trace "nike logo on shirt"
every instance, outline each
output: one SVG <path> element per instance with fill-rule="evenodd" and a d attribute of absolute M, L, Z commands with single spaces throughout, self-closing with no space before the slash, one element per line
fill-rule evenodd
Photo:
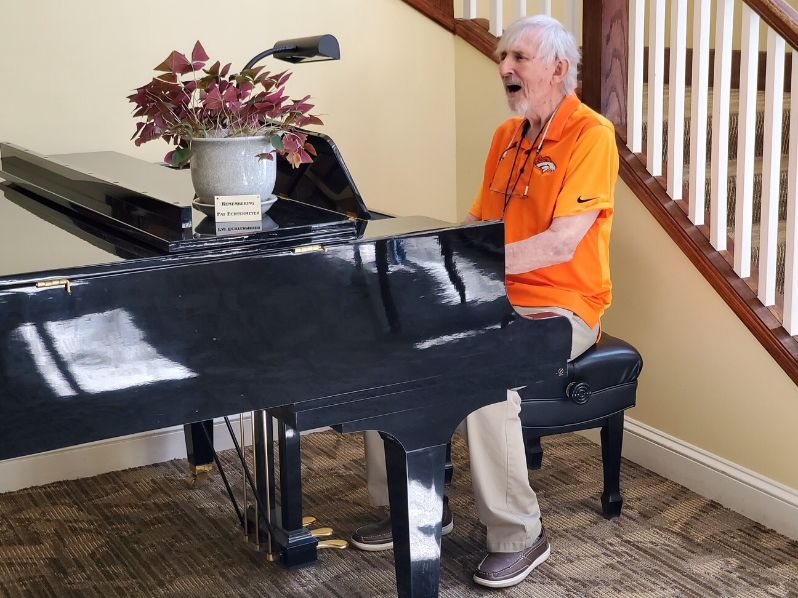
<path fill-rule="evenodd" d="M 586 203 L 594 200 L 598 198 L 597 197 L 589 198 L 582 198 L 581 196 L 576 199 L 577 203 Z"/>

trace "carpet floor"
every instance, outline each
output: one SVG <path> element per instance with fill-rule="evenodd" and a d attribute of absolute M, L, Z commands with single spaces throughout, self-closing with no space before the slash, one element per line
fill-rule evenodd
<path fill-rule="evenodd" d="M 366 553 L 355 550 L 323 550 L 316 565 L 290 571 L 266 560 L 244 541 L 218 474 L 200 488 L 186 488 L 186 461 L 175 461 L 73 481 L 61 482 L 0 495 L 0 596 L 60 597 L 157 596 L 363 597 L 396 595 L 392 552 Z M 471 494 L 467 450 L 458 437 L 453 445 L 454 481 L 449 493 L 455 520 L 454 531 L 443 539 L 441 596 L 594 597 L 749 597 L 798 596 L 798 544 L 756 523 L 625 460 L 621 477 L 625 499 L 623 516 L 610 522 L 600 517 L 601 459 L 599 447 L 579 436 L 570 434 L 544 439 L 544 468 L 529 475 L 537 492 L 552 546 L 552 557 L 519 586 L 501 591 L 481 589 L 471 582 L 472 570 L 482 557 L 484 530 L 477 519 Z M 359 524 L 375 520 L 380 515 L 367 507 L 361 437 L 324 432 L 303 437 L 303 477 L 306 513 L 316 516 L 316 526 L 333 526 L 337 536 L 346 538 Z M 235 488 L 240 488 L 240 475 L 229 451 L 221 454 Z"/>

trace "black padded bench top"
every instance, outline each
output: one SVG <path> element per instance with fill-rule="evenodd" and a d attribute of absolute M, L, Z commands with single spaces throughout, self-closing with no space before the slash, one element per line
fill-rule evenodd
<path fill-rule="evenodd" d="M 636 349 L 621 339 L 603 333 L 598 343 L 568 364 L 566 390 L 561 396 L 537 396 L 533 387 L 527 387 L 519 392 L 522 398 L 521 422 L 523 427 L 542 428 L 567 425 L 579 426 L 583 423 L 602 418 L 635 405 L 637 381 L 643 365 L 642 358 Z"/>

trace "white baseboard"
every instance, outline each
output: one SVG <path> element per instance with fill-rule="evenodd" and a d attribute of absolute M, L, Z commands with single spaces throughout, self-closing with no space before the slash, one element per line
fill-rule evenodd
<path fill-rule="evenodd" d="M 75 446 L 18 458 L 0 461 L 0 493 L 66 480 L 78 479 L 131 468 L 144 466 L 187 457 L 182 425 L 169 428 Z M 214 444 L 217 451 L 233 448 L 233 443 L 222 418 L 214 420 Z M 246 443 L 251 444 L 251 427 L 250 414 L 244 415 L 244 434 Z M 230 417 L 236 437 L 240 441 L 238 415 Z M 330 428 L 322 428 L 306 431 L 301 434 L 311 433 Z"/>
<path fill-rule="evenodd" d="M 798 490 L 791 488 L 633 419 L 626 417 L 622 456 L 699 494 L 717 502 L 792 539 L 798 540 Z M 595 442 L 600 442 L 597 429 L 579 433 Z"/>
<path fill-rule="evenodd" d="M 86 444 L 8 460 L 0 461 L 0 493 L 58 481 L 82 478 L 187 457 L 182 425 L 169 428 Z M 232 449 L 233 445 L 223 419 L 215 420 L 214 431 L 214 443 L 217 450 Z M 245 434 L 249 442 L 251 428 L 248 415 L 245 419 Z M 238 417 L 232 420 L 234 430 L 238 437 Z"/>
<path fill-rule="evenodd" d="M 682 485 L 788 537 L 798 540 L 798 491 L 632 419 L 626 417 L 623 451 L 624 457 L 664 477 Z M 182 426 L 170 428 L 72 447 L 35 455 L 0 461 L 0 493 L 58 481 L 81 478 L 186 457 Z M 216 420 L 214 437 L 217 450 L 232 448 L 232 442 L 222 420 Z M 598 429 L 580 433 L 595 442 L 599 442 Z M 248 436 L 250 428 L 248 416 L 244 427 Z M 238 432 L 237 420 L 233 429 Z"/>

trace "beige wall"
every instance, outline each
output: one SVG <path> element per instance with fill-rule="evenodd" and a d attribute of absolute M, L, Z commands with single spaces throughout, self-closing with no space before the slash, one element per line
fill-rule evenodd
<path fill-rule="evenodd" d="M 613 305 L 604 318 L 605 330 L 634 344 L 644 357 L 645 363 L 638 396 L 638 406 L 628 414 L 635 419 L 798 490 L 798 388 L 780 368 L 626 186 L 620 182 L 616 197 L 616 212 L 611 254 L 614 289 Z"/>
<path fill-rule="evenodd" d="M 369 207 L 402 215 L 423 213 L 445 220 L 455 220 L 454 89 L 454 40 L 450 34 L 399 0 L 292 0 L 288 2 L 249 0 L 170 2 L 146 0 L 135 2 L 103 2 L 99 0 L 40 0 L 16 3 L 4 11 L 0 44 L 0 140 L 12 141 L 40 153 L 115 150 L 153 161 L 161 159 L 170 147 L 158 140 L 136 149 L 129 139 L 135 128 L 126 95 L 152 77 L 152 69 L 175 48 L 188 53 L 198 38 L 212 57 L 240 66 L 279 39 L 330 32 L 339 37 L 342 61 L 296 66 L 288 91 L 294 95 L 311 93 L 327 125 L 322 129 L 336 140 Z M 275 70 L 287 67 L 285 63 L 266 58 L 266 67 Z"/>
<path fill-rule="evenodd" d="M 455 39 L 455 90 L 457 178 L 456 184 L 458 220 L 463 220 L 476 194 L 481 183 L 484 166 L 484 158 L 488 151 L 493 132 L 499 123 L 511 115 L 507 106 L 498 72 L 498 65 L 460 38 Z"/>

